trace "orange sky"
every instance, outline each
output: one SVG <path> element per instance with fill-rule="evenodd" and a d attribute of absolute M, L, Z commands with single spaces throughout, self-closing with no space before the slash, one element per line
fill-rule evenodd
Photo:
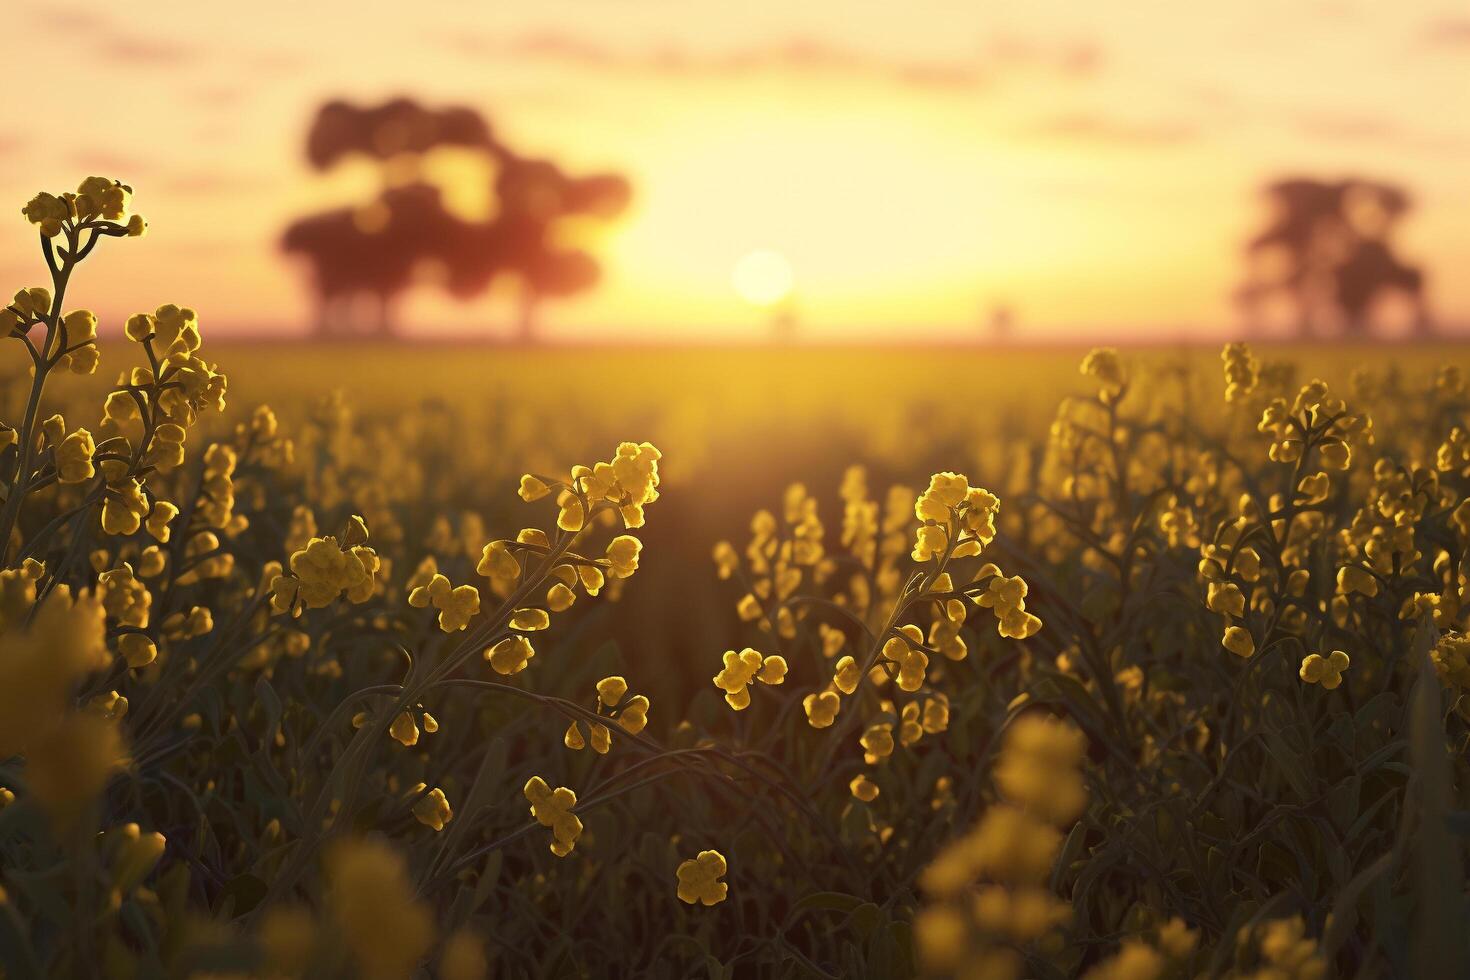
<path fill-rule="evenodd" d="M 365 167 L 316 176 L 300 160 L 311 111 L 325 98 L 377 99 L 398 94 L 481 107 L 511 144 L 583 168 L 619 168 L 636 182 L 636 207 L 606 241 L 607 282 L 594 294 L 547 309 L 549 336 L 764 337 L 763 316 L 731 290 L 731 268 L 754 249 L 777 250 L 791 262 L 802 329 L 810 336 L 973 336 L 995 304 L 1012 306 L 1022 335 L 1230 330 L 1238 245 L 1263 215 L 1255 187 L 1282 171 L 1376 176 L 1409 185 L 1419 204 L 1399 240 L 1405 256 L 1430 268 L 1432 301 L 1441 321 L 1470 323 L 1470 155 L 1470 12 L 1456 3 L 1253 0 L 1222 5 L 1156 0 L 1026 3 L 620 0 L 499 4 L 468 0 L 260 2 L 248 5 L 149 0 L 129 5 L 7 1 L 0 12 L 3 36 L 49 55 L 50 69 L 0 99 L 0 198 L 19 206 L 38 188 L 58 190 L 93 172 L 130 181 L 153 228 L 144 242 L 116 243 L 90 265 L 75 296 L 111 321 L 168 300 L 198 306 L 207 330 L 300 331 L 310 314 L 303 274 L 275 251 L 281 228 L 294 217 L 374 188 Z M 503 295 L 459 308 L 426 291 L 409 302 L 403 318 L 420 330 L 500 332 L 512 314 Z M 40 280 L 43 269 L 18 215 L 0 240 L 0 271 L 16 286 Z"/>

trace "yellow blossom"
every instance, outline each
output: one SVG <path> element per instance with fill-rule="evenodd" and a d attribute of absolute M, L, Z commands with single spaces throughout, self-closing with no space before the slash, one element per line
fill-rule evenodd
<path fill-rule="evenodd" d="M 713 906 L 724 900 L 728 891 L 727 884 L 718 880 L 727 873 L 727 862 L 719 852 L 714 850 L 706 850 L 699 853 L 696 858 L 682 862 L 676 872 L 678 884 L 677 893 L 679 900 L 689 904 L 701 903 L 706 906 Z"/>

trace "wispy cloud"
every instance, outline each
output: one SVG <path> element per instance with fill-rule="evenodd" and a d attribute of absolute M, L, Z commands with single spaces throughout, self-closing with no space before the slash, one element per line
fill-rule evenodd
<path fill-rule="evenodd" d="M 156 173 L 156 166 L 144 158 L 118 153 L 88 148 L 75 151 L 69 155 L 69 162 L 72 167 L 90 174 L 102 175 L 125 181 L 135 181 L 142 175 Z"/>
<path fill-rule="evenodd" d="M 227 46 L 214 49 L 156 33 L 140 33 L 98 10 L 46 3 L 30 5 L 29 14 L 36 27 L 47 34 L 66 38 L 71 43 L 85 45 L 97 60 L 110 65 L 134 69 L 174 69 L 189 65 L 207 63 L 221 56 L 236 59 L 249 68 L 275 73 L 299 67 L 303 60 L 299 56 L 285 52 L 240 50 Z"/>
<path fill-rule="evenodd" d="M 769 71 L 784 71 L 817 74 L 863 75 L 913 87 L 956 90 L 980 89 L 989 79 L 983 59 L 938 61 L 888 59 L 874 54 L 805 37 L 722 52 L 695 51 L 669 44 L 637 49 L 622 49 L 567 31 L 549 30 L 511 35 L 465 35 L 443 38 L 441 43 L 467 58 L 508 58 L 561 63 L 591 71 L 685 77 L 698 76 L 740 76 Z"/>
<path fill-rule="evenodd" d="M 1084 77 L 1100 73 L 1106 61 L 1104 50 L 1094 42 L 1084 40 L 1072 41 L 1039 40 L 1017 35 L 1005 35 L 993 39 L 986 47 L 986 61 L 1000 67 L 1042 70 L 1069 76 Z"/>
<path fill-rule="evenodd" d="M 1144 146 L 1159 147 L 1186 143 L 1195 139 L 1199 131 L 1191 124 L 1177 120 L 1133 120 L 1089 112 L 1075 112 L 1055 116 L 1045 119 L 1027 129 L 1027 135 L 1041 138 L 1139 147 Z"/>
<path fill-rule="evenodd" d="M 1299 132 L 1314 139 L 1344 142 L 1358 142 L 1380 146 L 1393 146 L 1409 149 L 1444 151 L 1464 149 L 1468 141 L 1462 137 L 1423 132 L 1405 127 L 1402 123 L 1380 115 L 1313 111 L 1298 113 L 1293 120 L 1296 128 Z"/>
<path fill-rule="evenodd" d="M 154 182 L 159 191 L 172 194 L 211 197 L 218 195 L 237 195 L 256 192 L 280 185 L 283 181 L 278 177 L 273 179 L 260 174 L 217 172 L 193 173 L 172 175 Z"/>
<path fill-rule="evenodd" d="M 1470 49 L 1470 17 L 1444 17 L 1432 21 L 1426 25 L 1421 36 L 1426 45 L 1441 47 L 1453 47 Z"/>
<path fill-rule="evenodd" d="M 94 40 L 97 55 L 103 59 L 127 67 L 175 67 L 194 61 L 199 52 L 190 46 L 161 39 L 145 37 L 117 31 L 103 27 L 97 33 Z"/>

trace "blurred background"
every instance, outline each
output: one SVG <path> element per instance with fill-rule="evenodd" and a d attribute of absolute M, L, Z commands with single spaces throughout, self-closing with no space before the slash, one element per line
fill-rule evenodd
<path fill-rule="evenodd" d="M 474 0 L 260 2 L 247 7 L 166 0 L 130 5 L 6 0 L 0 24 L 28 65 L 0 104 L 0 198 L 17 203 L 95 172 L 134 184 L 151 237 L 88 268 L 82 289 L 114 335 L 127 314 L 167 299 L 199 306 L 209 337 L 378 337 L 719 344 L 770 340 L 980 343 L 1209 340 L 1231 337 L 1453 337 L 1470 327 L 1469 115 L 1459 110 L 1470 90 L 1470 12 L 1463 3 L 1252 0 L 1233 4 L 928 2 L 585 0 L 490 5 Z M 0 238 L 0 273 L 12 284 L 40 279 L 32 238 L 17 228 Z"/>
<path fill-rule="evenodd" d="M 377 519 L 381 495 L 405 509 L 408 561 L 434 551 L 440 520 L 472 544 L 454 580 L 467 579 L 486 528 L 500 534 L 546 515 L 514 498 L 518 476 L 607 458 L 620 439 L 651 440 L 664 451 L 665 496 L 651 513 L 640 580 L 588 635 L 637 637 L 629 653 L 665 666 L 651 695 L 705 691 L 714 653 L 741 633 L 732 583 L 715 583 L 709 549 L 723 537 L 744 546 L 752 513 L 801 480 L 817 495 L 834 538 L 843 513 L 835 492 L 849 464 L 865 465 L 875 497 L 951 468 L 1000 493 L 1016 516 L 1062 397 L 1089 387 L 1076 365 L 1091 344 L 1126 343 L 1141 395 L 1218 416 L 1221 340 L 1251 337 L 1270 363 L 1288 359 L 1353 398 L 1397 371 L 1414 393 L 1444 364 L 1462 361 L 1470 325 L 1470 115 L 1470 9 L 1452 2 L 1076 2 L 584 0 L 256 3 L 246 6 L 157 0 L 131 5 L 3 0 L 0 25 L 27 66 L 0 103 L 0 197 L 14 206 L 97 173 L 132 183 L 151 232 L 88 263 L 67 299 L 102 316 L 103 370 L 67 383 L 96 395 L 135 355 L 118 339 L 126 315 L 171 301 L 200 309 L 208 356 L 230 374 L 230 423 L 267 401 L 293 436 L 343 425 L 362 488 L 339 503 Z M 34 236 L 16 213 L 0 240 L 0 272 L 12 288 L 44 279 Z M 1388 356 L 1366 355 L 1361 343 L 1412 340 Z"/>

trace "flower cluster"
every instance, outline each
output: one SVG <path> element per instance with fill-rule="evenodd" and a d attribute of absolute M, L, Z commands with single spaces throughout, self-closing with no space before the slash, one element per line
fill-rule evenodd
<path fill-rule="evenodd" d="M 531 814 L 541 825 L 551 829 L 553 838 L 549 848 L 556 857 L 565 857 L 571 853 L 583 829 L 582 821 L 572 812 L 577 804 L 576 793 L 567 787 L 559 787 L 554 790 L 539 776 L 533 776 L 524 786 L 523 793 L 531 805 Z"/>
<path fill-rule="evenodd" d="M 596 686 L 595 714 L 613 719 L 629 734 L 637 735 L 646 727 L 650 701 L 644 694 L 629 696 L 626 679 L 619 675 L 604 677 Z M 595 722 L 587 724 L 588 736 L 584 738 L 581 720 L 573 720 L 564 734 L 563 742 L 569 749 L 580 750 L 589 743 L 597 754 L 606 754 L 610 749 L 611 733 L 605 724 Z"/>
<path fill-rule="evenodd" d="M 1087 742 L 1073 727 L 1052 718 L 1028 713 L 1017 720 L 1007 737 L 996 781 L 1009 802 L 992 805 L 973 830 L 945 847 L 924 871 L 920 883 L 931 900 L 915 921 L 915 936 L 925 968 L 939 973 L 1003 978 L 1020 976 L 1025 962 L 1020 951 L 1068 922 L 1069 906 L 1050 892 L 1046 883 L 1062 847 L 1061 831 L 1074 821 L 1088 799 L 1079 771 Z"/>
<path fill-rule="evenodd" d="M 722 669 L 713 678 L 714 685 L 724 692 L 725 699 L 732 709 L 739 711 L 747 708 L 751 702 L 749 687 L 755 681 L 768 685 L 778 685 L 783 683 L 788 669 L 785 659 L 779 655 L 767 656 L 748 646 L 739 652 L 725 651 Z"/>
<path fill-rule="evenodd" d="M 375 577 L 381 564 L 375 551 L 366 545 L 368 538 L 367 526 L 361 517 L 352 516 L 340 540 L 337 536 L 314 537 L 289 557 L 289 573 L 276 574 L 270 581 L 271 607 L 275 612 L 299 615 L 302 609 L 322 609 L 344 595 L 349 602 L 360 604 L 370 600 L 377 587 Z"/>

